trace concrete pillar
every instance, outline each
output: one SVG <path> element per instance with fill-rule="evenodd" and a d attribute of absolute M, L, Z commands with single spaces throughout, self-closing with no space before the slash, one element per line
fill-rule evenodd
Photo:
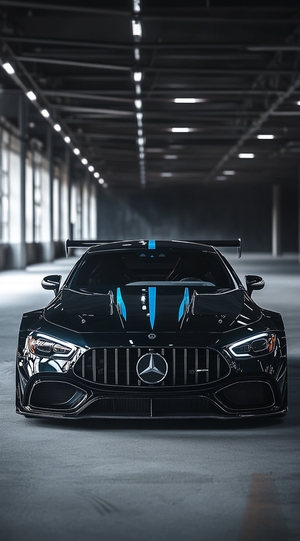
<path fill-rule="evenodd" d="M 55 256 L 54 250 L 53 233 L 53 130 L 51 126 L 47 124 L 47 128 L 46 150 L 48 169 L 49 183 L 48 187 L 49 207 L 49 240 L 46 247 L 45 253 L 45 257 L 46 261 L 52 261 Z"/>
<path fill-rule="evenodd" d="M 87 224 L 88 230 L 88 239 L 91 239 L 91 206 L 92 192 L 91 185 L 92 187 L 93 177 L 89 176 L 88 185 L 88 225 Z"/>
<path fill-rule="evenodd" d="M 71 184 L 72 186 L 71 177 L 71 154 L 70 149 L 68 145 L 66 145 L 65 150 L 65 162 L 66 172 L 68 187 L 68 225 L 69 223 L 68 230 L 68 237 L 69 239 L 73 239 L 73 228 L 71 220 Z"/>
<path fill-rule="evenodd" d="M 300 165 L 299 167 L 299 171 L 298 173 L 299 177 L 299 181 L 298 202 L 298 246 L 299 264 L 300 262 Z"/>
<path fill-rule="evenodd" d="M 27 260 L 25 239 L 26 231 L 26 219 L 25 210 L 26 206 L 25 197 L 26 167 L 26 150 L 27 142 L 26 144 L 27 130 L 27 106 L 28 104 L 27 99 L 23 93 L 19 96 L 18 103 L 18 123 L 20 139 L 19 147 L 20 165 L 19 192 L 19 232 L 17 242 L 11 245 L 12 251 L 12 267 L 15 268 L 22 269 L 26 267 Z"/>
<path fill-rule="evenodd" d="M 82 238 L 84 239 L 88 239 L 90 238 L 89 233 L 89 198 L 90 200 L 89 194 L 90 174 L 88 170 L 86 168 L 85 179 L 85 180 L 82 187 Z"/>
<path fill-rule="evenodd" d="M 281 195 L 281 187 L 278 185 L 273 185 L 272 194 L 272 255 L 276 257 L 281 255 L 281 207 L 280 203 Z"/>

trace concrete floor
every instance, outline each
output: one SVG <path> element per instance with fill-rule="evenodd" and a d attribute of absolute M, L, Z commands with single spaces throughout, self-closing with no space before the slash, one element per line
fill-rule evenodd
<path fill-rule="evenodd" d="M 266 280 L 266 289 L 254 293 L 254 299 L 262 306 L 282 312 L 287 327 L 290 367 L 289 413 L 284 419 L 257 421 L 152 421 L 104 420 L 72 422 L 24 418 L 14 413 L 14 363 L 18 326 L 22 312 L 43 306 L 52 298 L 52 294 L 41 289 L 40 280 L 44 275 L 60 272 L 65 276 L 72 260 L 31 267 L 25 272 L 5 272 L 0 274 L 1 321 L 0 394 L 1 407 L 0 518 L 2 538 L 8 541 L 40 539 L 47 541 L 115 540 L 126 541 L 170 540 L 277 541 L 298 540 L 300 536 L 300 466 L 299 461 L 300 425 L 300 348 L 299 344 L 300 306 L 300 266 L 295 258 L 280 258 L 243 256 L 241 260 L 230 258 L 241 277 L 245 274 L 261 274 Z"/>

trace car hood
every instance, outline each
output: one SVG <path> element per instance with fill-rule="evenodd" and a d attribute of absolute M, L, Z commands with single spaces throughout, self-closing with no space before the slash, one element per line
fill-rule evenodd
<path fill-rule="evenodd" d="M 261 310 L 252 300 L 243 289 L 223 292 L 203 293 L 199 288 L 183 286 L 164 287 L 142 286 L 131 287 L 123 286 L 110 291 L 106 294 L 99 294 L 75 291 L 65 288 L 60 293 L 44 310 L 44 316 L 47 321 L 81 333 L 118 332 L 122 331 L 139 332 L 176 332 L 181 330 L 195 332 L 224 332 L 252 324 L 261 318 Z"/>

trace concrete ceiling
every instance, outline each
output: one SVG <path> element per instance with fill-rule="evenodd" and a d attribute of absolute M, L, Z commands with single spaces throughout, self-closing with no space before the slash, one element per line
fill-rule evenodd
<path fill-rule="evenodd" d="M 283 182 L 297 178 L 300 152 L 300 70 L 300 9 L 298 1 L 273 1 L 270 8 L 266 0 L 206 0 L 174 2 L 151 0 L 54 1 L 47 3 L 8 0 L 0 1 L 1 63 L 10 62 L 16 71 L 13 77 L 1 70 L 0 83 L 4 92 L 14 92 L 21 87 L 35 91 L 38 100 L 29 108 L 29 137 L 42 137 L 41 131 L 45 121 L 37 108 L 47 108 L 53 121 L 59 123 L 81 154 L 105 179 L 109 186 L 136 189 L 160 185 L 230 182 Z M 142 36 L 133 36 L 132 20 L 141 24 Z M 56 145 L 58 154 L 67 145 L 58 133 Z M 175 98 L 195 99 L 195 103 L 175 103 Z M 239 158 L 240 153 L 254 153 L 254 158 Z M 260 139 L 257 135 L 271 135 L 274 139 Z M 141 73 L 141 81 L 135 81 L 134 73 Z M 187 128 L 186 132 L 172 131 L 172 128 Z"/>

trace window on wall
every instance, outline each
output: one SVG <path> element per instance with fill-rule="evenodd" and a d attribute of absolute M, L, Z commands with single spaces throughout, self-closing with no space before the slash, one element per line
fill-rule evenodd
<path fill-rule="evenodd" d="M 0 241 L 3 243 L 7 243 L 9 239 L 9 163 L 10 141 L 10 136 L 8 132 L 0 128 Z"/>
<path fill-rule="evenodd" d="M 33 161 L 34 165 L 33 170 L 34 208 L 34 242 L 41 242 L 41 231 L 42 209 L 42 175 L 41 166 L 42 158 L 41 153 L 34 149 L 33 154 Z"/>
<path fill-rule="evenodd" d="M 32 143 L 32 147 L 31 151 L 28 151 L 26 161 L 26 209 L 25 213 L 26 219 L 26 242 L 30 243 L 34 242 L 38 243 L 42 241 L 41 235 L 42 223 L 42 156 L 40 151 L 35 146 L 40 143 L 34 140 Z"/>
<path fill-rule="evenodd" d="M 71 192 L 71 214 L 72 234 L 74 239 L 81 239 L 82 237 L 81 219 L 82 215 L 81 194 L 81 191 L 77 185 L 72 185 Z"/>
<path fill-rule="evenodd" d="M 53 182 L 53 238 L 54 242 L 56 242 L 60 240 L 60 187 L 59 179 L 54 177 Z"/>
<path fill-rule="evenodd" d="M 26 243 L 33 243 L 33 206 L 34 202 L 33 193 L 33 176 L 32 157 L 32 153 L 27 153 L 26 162 L 26 172 L 25 195 L 26 203 L 25 210 L 26 226 L 26 230 L 25 235 Z"/>

